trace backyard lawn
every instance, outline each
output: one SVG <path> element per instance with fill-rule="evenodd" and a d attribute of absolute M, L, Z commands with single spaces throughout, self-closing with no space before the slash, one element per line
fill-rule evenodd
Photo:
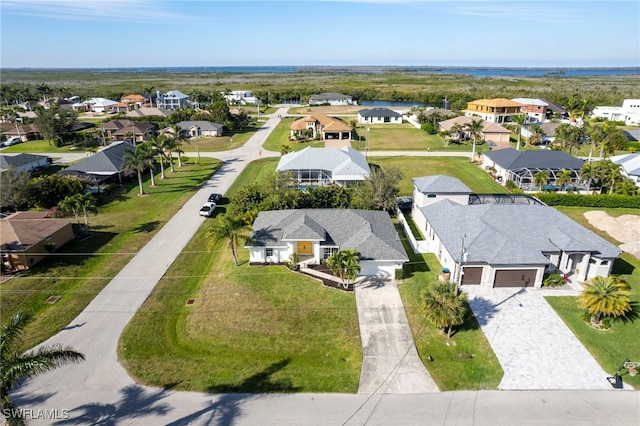
<path fill-rule="evenodd" d="M 89 224 L 92 237 L 83 241 L 73 240 L 49 258 L 38 264 L 33 270 L 21 273 L 4 283 L 0 293 L 1 321 L 5 324 L 15 312 L 20 310 L 34 315 L 34 321 L 28 325 L 25 349 L 45 340 L 58 332 L 82 311 L 95 296 L 153 236 L 193 194 L 199 187 L 220 165 L 220 161 L 203 158 L 199 166 L 187 162 L 183 168 L 176 167 L 176 173 L 167 172 L 167 179 L 161 180 L 159 174 L 155 178 L 157 187 L 149 187 L 148 173 L 144 173 L 146 197 L 138 197 L 137 179 L 133 179 L 107 197 L 98 208 L 98 214 L 89 216 Z M 63 296 L 56 304 L 46 304 L 44 300 L 53 295 Z"/>

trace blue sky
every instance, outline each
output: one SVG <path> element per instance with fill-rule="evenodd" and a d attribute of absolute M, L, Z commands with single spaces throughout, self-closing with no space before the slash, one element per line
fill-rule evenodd
<path fill-rule="evenodd" d="M 402 0 L 286 1 L 230 1 L 110 0 L 0 0 L 0 68 L 27 67 L 125 67 L 303 65 L 522 66 L 578 67 L 595 66 L 640 66 L 640 0 L 615 1 L 559 0 L 549 2 L 528 0 L 512 1 L 481 0 L 469 1 Z"/>

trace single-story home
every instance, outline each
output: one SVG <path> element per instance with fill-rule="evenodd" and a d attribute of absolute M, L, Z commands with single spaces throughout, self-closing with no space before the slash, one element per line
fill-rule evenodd
<path fill-rule="evenodd" d="M 636 153 L 629 154 L 625 154 L 621 155 L 613 156 L 609 158 L 613 163 L 618 164 L 621 168 L 621 172 L 630 179 L 638 186 L 640 186 L 640 154 Z"/>
<path fill-rule="evenodd" d="M 199 136 L 210 136 L 217 137 L 223 135 L 224 125 L 208 121 L 182 121 L 176 124 L 182 131 L 187 133 L 189 138 L 193 138 Z"/>
<path fill-rule="evenodd" d="M 10 168 L 17 172 L 21 172 L 25 171 L 28 172 L 37 171 L 48 167 L 51 159 L 48 156 L 33 154 L 22 153 L 17 155 L 0 155 L 0 171 L 4 171 Z"/>
<path fill-rule="evenodd" d="M 487 196 L 482 203 L 471 203 L 473 195 L 465 185 L 457 179 L 444 176 L 429 176 L 414 179 L 414 207 L 412 211 L 412 218 L 426 240 L 420 241 L 423 251 L 435 254 L 442 266 L 454 272 L 453 279 L 459 279 L 463 285 L 481 285 L 489 287 L 541 287 L 545 274 L 556 272 L 573 275 L 579 280 L 609 275 L 614 261 L 621 253 L 620 249 L 556 210 L 541 203 L 524 200 L 510 200 Z M 462 264 L 462 275 L 457 275 Z M 424 194 L 433 194 L 430 198 Z"/>
<path fill-rule="evenodd" d="M 158 128 L 157 124 L 153 122 L 145 122 L 122 119 L 115 119 L 106 122 L 101 125 L 101 129 L 106 132 L 108 138 L 118 141 L 123 141 L 129 139 L 135 142 L 143 142 L 149 140 L 156 132 Z"/>
<path fill-rule="evenodd" d="M 334 184 L 346 186 L 365 180 L 370 174 L 370 169 L 365 157 L 362 153 L 350 147 L 336 148 L 318 148 L 308 147 L 300 151 L 292 152 L 282 156 L 276 169 L 280 173 L 290 173 L 297 185 L 301 187 L 312 186 L 320 186 Z"/>
<path fill-rule="evenodd" d="M 299 210 L 287 210 L 265 211 L 259 213 L 254 223 L 250 242 L 244 246 L 250 251 L 250 263 L 280 263 L 287 262 L 292 254 L 297 254 L 301 262 L 318 264 L 322 261 L 338 251 L 346 249 L 356 250 L 359 254 L 361 270 L 359 276 L 373 276 L 394 277 L 395 269 L 401 269 L 403 264 L 409 260 L 388 213 L 384 211 L 342 209 L 301 209 Z"/>
<path fill-rule="evenodd" d="M 174 112 L 171 110 L 154 107 L 140 107 L 142 108 L 137 108 L 127 112 L 125 115 L 128 117 L 143 117 L 152 116 L 163 117 L 167 117 Z"/>
<path fill-rule="evenodd" d="M 85 102 L 87 110 L 97 113 L 101 113 L 108 112 L 113 109 L 118 102 L 109 99 L 101 98 L 92 98 Z"/>
<path fill-rule="evenodd" d="M 478 117 L 468 116 L 458 116 L 438 123 L 440 131 L 453 131 L 454 126 L 458 125 L 462 127 L 462 134 L 456 136 L 470 139 L 470 133 L 466 128 L 467 125 L 473 121 L 481 121 L 482 127 L 482 133 L 483 141 L 488 143 L 492 142 L 497 146 L 504 145 L 508 145 L 510 140 L 511 131 L 496 123 L 483 120 Z"/>
<path fill-rule="evenodd" d="M 0 125 L 0 132 L 8 138 L 15 137 L 19 137 L 23 143 L 27 141 L 41 139 L 40 133 L 36 126 L 29 124 L 2 122 Z"/>
<path fill-rule="evenodd" d="M 290 139 L 305 138 L 321 139 L 325 141 L 335 142 L 336 140 L 342 146 L 350 145 L 352 134 L 352 128 L 343 121 L 338 118 L 330 117 L 320 113 L 316 113 L 311 115 L 303 117 L 293 122 L 290 127 Z"/>
<path fill-rule="evenodd" d="M 564 169 L 571 172 L 571 184 L 576 188 L 582 188 L 582 180 L 579 173 L 584 164 L 584 160 L 579 159 L 561 151 L 541 149 L 537 150 L 518 151 L 512 148 L 508 148 L 484 153 L 482 166 L 486 169 L 493 168 L 497 179 L 504 184 L 509 180 L 513 181 L 518 187 L 524 190 L 538 190 L 538 186 L 534 181 L 534 175 L 539 171 L 548 171 L 548 179 L 547 184 L 557 185 L 558 176 Z"/>
<path fill-rule="evenodd" d="M 311 95 L 309 101 L 309 105 L 330 105 L 334 106 L 343 105 L 356 105 L 358 102 L 354 100 L 352 96 L 346 95 L 339 93 L 323 93 L 318 95 Z"/>
<path fill-rule="evenodd" d="M 358 112 L 358 123 L 377 124 L 389 123 L 396 124 L 402 124 L 402 114 L 387 108 L 374 108 L 370 109 L 363 109 Z"/>
<path fill-rule="evenodd" d="M 534 131 L 533 127 L 536 126 L 540 128 L 542 132 L 541 140 L 542 144 L 549 144 L 555 142 L 555 129 L 562 123 L 556 122 L 542 122 L 544 123 L 526 124 L 522 126 L 522 136 L 527 138 L 533 135 Z"/>
<path fill-rule="evenodd" d="M 134 144 L 127 142 L 117 142 L 93 154 L 87 158 L 57 173 L 75 176 L 86 180 L 89 185 L 94 186 L 112 182 L 121 183 L 125 175 L 124 159 L 123 158 L 126 151 L 135 151 Z"/>
<path fill-rule="evenodd" d="M 25 212 L 16 213 L 0 219 L 0 251 L 3 264 L 7 269 L 12 271 L 28 269 L 46 257 L 48 252 L 55 251 L 74 238 L 71 220 L 63 218 L 46 218 L 46 212 Z"/>

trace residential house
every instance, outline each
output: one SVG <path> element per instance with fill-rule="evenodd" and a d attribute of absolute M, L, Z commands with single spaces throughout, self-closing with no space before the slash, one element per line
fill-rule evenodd
<path fill-rule="evenodd" d="M 521 104 L 523 104 L 520 111 L 528 116 L 526 122 L 533 123 L 541 123 L 546 119 L 547 115 L 547 108 L 549 105 L 548 103 L 540 99 L 528 98 L 516 98 L 511 100 Z"/>
<path fill-rule="evenodd" d="M 469 102 L 465 111 L 464 110 L 466 116 L 478 116 L 486 121 L 500 124 L 501 123 L 507 123 L 512 121 L 511 116 L 520 114 L 522 109 L 525 105 L 521 103 L 512 101 L 504 98 L 495 98 L 493 99 L 482 99 Z"/>
<path fill-rule="evenodd" d="M 554 118 L 561 119 L 569 119 L 569 113 L 566 108 L 547 99 L 542 98 L 541 101 L 547 103 L 546 114 L 546 119 L 550 119 Z"/>
<path fill-rule="evenodd" d="M 37 127 L 31 124 L 14 123 L 6 122 L 2 122 L 0 125 L 0 132 L 8 138 L 14 137 L 18 137 L 24 142 L 41 139 L 41 136 Z"/>
<path fill-rule="evenodd" d="M 101 125 L 101 129 L 106 132 L 108 138 L 118 141 L 130 140 L 135 143 L 149 140 L 157 131 L 158 127 L 156 123 L 136 121 L 124 119 L 116 119 L 105 122 Z"/>
<path fill-rule="evenodd" d="M 156 105 L 158 108 L 170 110 L 175 110 L 189 106 L 189 96 L 177 90 L 171 90 L 162 95 L 158 90 L 157 92 Z"/>
<path fill-rule="evenodd" d="M 139 117 L 146 117 L 150 116 L 159 117 L 166 117 L 170 116 L 173 112 L 173 110 L 164 109 L 160 108 L 152 107 L 142 107 L 128 111 L 125 115 L 132 118 Z"/>
<path fill-rule="evenodd" d="M 334 106 L 349 105 L 357 105 L 357 101 L 351 96 L 338 93 L 323 93 L 318 95 L 311 95 L 309 99 L 309 105 L 330 105 Z"/>
<path fill-rule="evenodd" d="M 140 108 L 147 105 L 150 105 L 150 103 L 143 95 L 135 94 L 130 94 L 121 98 L 121 102 L 126 104 L 129 106 L 129 110 L 131 109 Z"/>
<path fill-rule="evenodd" d="M 292 152 L 282 156 L 276 169 L 280 173 L 290 173 L 294 181 L 299 187 L 320 186 L 334 184 L 342 186 L 348 186 L 366 179 L 370 174 L 370 168 L 362 153 L 350 147 L 336 148 L 318 148 L 308 147 L 300 151 Z"/>
<path fill-rule="evenodd" d="M 223 135 L 224 125 L 207 121 L 183 121 L 176 124 L 180 130 L 188 134 L 188 137 L 193 138 L 199 136 L 210 136 L 217 137 Z"/>
<path fill-rule="evenodd" d="M 579 281 L 610 274 L 615 259 L 622 253 L 620 249 L 556 210 L 538 202 L 514 202 L 500 198 L 486 197 L 483 203 L 464 203 L 467 188 L 460 182 L 451 182 L 452 188 L 445 186 L 437 187 L 438 177 L 430 177 L 432 185 L 428 192 L 437 194 L 422 206 L 419 200 L 414 200 L 413 220 L 426 239 L 420 243 L 423 251 L 435 254 L 442 266 L 454 272 L 452 280 L 459 280 L 462 285 L 481 285 L 487 287 L 541 287 L 546 273 L 557 273 L 572 275 Z M 423 183 L 422 178 L 416 178 L 413 182 Z M 467 196 L 468 200 L 472 200 L 472 194 Z M 417 193 L 424 193 L 416 188 Z"/>
<path fill-rule="evenodd" d="M 465 116 L 460 116 L 439 122 L 439 131 L 453 131 L 456 125 L 461 125 L 463 134 L 457 136 L 466 139 L 470 139 L 470 132 L 466 127 L 470 122 L 480 120 L 482 124 L 482 139 L 484 142 L 491 143 L 496 147 L 506 147 L 510 146 L 510 139 L 511 131 L 498 124 L 483 120 L 477 117 Z"/>
<path fill-rule="evenodd" d="M 99 188 L 101 185 L 109 183 L 122 183 L 125 176 L 124 156 L 125 152 L 135 150 L 134 144 L 127 142 L 117 142 L 97 152 L 73 165 L 62 170 L 58 173 L 65 175 L 72 175 L 86 180 L 89 185 Z"/>
<path fill-rule="evenodd" d="M 92 98 L 85 102 L 86 106 L 86 110 L 91 111 L 95 113 L 102 113 L 115 111 L 114 107 L 118 104 L 118 102 L 111 100 L 103 98 Z"/>
<path fill-rule="evenodd" d="M 402 124 L 402 114 L 387 108 L 374 108 L 370 109 L 363 109 L 358 112 L 358 123 L 377 124 L 389 123 L 392 124 Z"/>
<path fill-rule="evenodd" d="M 303 139 L 308 137 L 314 139 L 319 139 L 333 143 L 333 147 L 349 146 L 352 135 L 352 131 L 351 127 L 338 118 L 330 117 L 320 113 L 316 113 L 311 115 L 301 118 L 293 122 L 290 127 L 290 139 Z"/>
<path fill-rule="evenodd" d="M 629 153 L 631 154 L 626 154 L 609 157 L 612 162 L 619 165 L 623 174 L 633 181 L 637 186 L 640 186 L 640 154 L 636 153 Z"/>
<path fill-rule="evenodd" d="M 50 218 L 46 216 L 46 212 L 29 212 L 25 211 L 15 213 L 0 219 L 0 253 L 4 267 L 8 270 L 12 271 L 29 269 L 46 257 L 48 252 L 55 251 L 74 238 L 73 228 L 70 220 L 63 218 Z"/>
<path fill-rule="evenodd" d="M 522 126 L 522 136 L 527 138 L 531 137 L 534 133 L 534 127 L 538 127 L 542 131 L 541 142 L 544 145 L 553 143 L 555 140 L 555 129 L 562 123 L 556 122 L 550 122 L 527 124 Z"/>
<path fill-rule="evenodd" d="M 250 241 L 245 246 L 250 251 L 250 264 L 279 263 L 287 262 L 292 254 L 297 254 L 301 262 L 318 264 L 338 251 L 346 249 L 356 250 L 359 254 L 361 270 L 359 276 L 371 276 L 394 277 L 395 270 L 401 269 L 403 264 L 409 260 L 388 213 L 384 211 L 341 209 L 302 209 L 294 210 L 261 211 L 254 222 Z"/>
<path fill-rule="evenodd" d="M 248 104 L 256 104 L 258 101 L 258 97 L 254 96 L 252 91 L 246 90 L 235 90 L 237 91 L 225 92 L 221 92 L 226 101 L 231 104 L 239 104 L 243 105 Z"/>
<path fill-rule="evenodd" d="M 465 205 L 469 203 L 469 196 L 473 191 L 456 178 L 444 175 L 435 175 L 433 176 L 425 176 L 411 179 L 414 185 L 413 198 L 412 214 L 415 219 L 417 224 L 424 225 L 420 228 L 424 229 L 425 223 L 419 223 L 420 216 L 416 214 L 419 208 L 441 201 L 443 199 L 450 199 L 457 203 Z"/>
<path fill-rule="evenodd" d="M 4 171 L 11 168 L 16 172 L 21 172 L 25 171 L 27 172 L 38 171 L 48 167 L 52 158 L 42 155 L 22 153 L 15 155 L 0 155 L 0 171 Z"/>
<path fill-rule="evenodd" d="M 621 121 L 629 126 L 636 125 L 634 126 L 640 125 L 640 99 L 625 99 L 622 104 L 622 107 L 608 106 L 596 106 L 590 115 L 595 118 L 603 118 L 612 121 Z"/>
<path fill-rule="evenodd" d="M 495 169 L 496 179 L 504 184 L 510 180 L 523 190 L 539 190 L 538 186 L 534 181 L 534 175 L 539 171 L 544 171 L 548 173 L 548 184 L 559 186 L 558 177 L 564 169 L 571 173 L 570 185 L 577 189 L 588 189 L 583 186 L 579 173 L 585 161 L 574 157 L 560 151 L 542 149 L 535 150 L 518 151 L 512 148 L 507 148 L 483 153 L 483 169 Z"/>

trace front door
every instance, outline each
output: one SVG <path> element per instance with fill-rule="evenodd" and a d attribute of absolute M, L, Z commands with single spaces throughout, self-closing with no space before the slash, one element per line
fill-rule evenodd
<path fill-rule="evenodd" d="M 298 241 L 297 244 L 296 250 L 298 255 L 312 255 L 313 253 L 313 246 L 312 242 L 306 241 Z"/>

